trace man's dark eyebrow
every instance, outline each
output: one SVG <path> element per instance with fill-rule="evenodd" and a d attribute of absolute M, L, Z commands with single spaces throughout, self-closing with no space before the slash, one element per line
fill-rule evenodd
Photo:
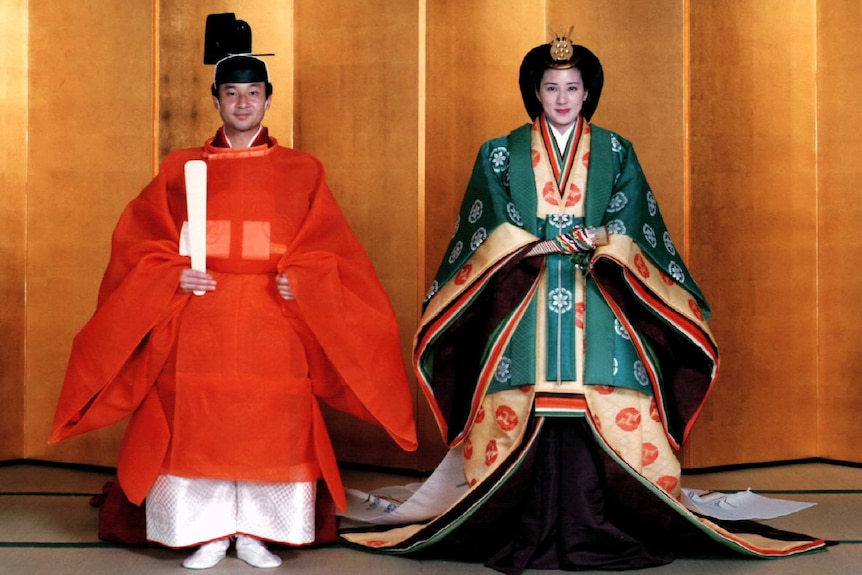
<path fill-rule="evenodd" d="M 240 83 L 224 83 L 220 85 L 220 87 L 231 88 L 236 88 L 236 86 Z M 263 82 L 252 82 L 247 84 L 253 87 L 257 87 L 261 88 L 265 86 Z"/>

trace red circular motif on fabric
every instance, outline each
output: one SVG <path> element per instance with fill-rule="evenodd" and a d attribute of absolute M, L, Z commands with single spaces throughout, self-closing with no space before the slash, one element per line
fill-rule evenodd
<path fill-rule="evenodd" d="M 472 487 L 476 485 L 477 481 L 477 479 L 475 478 L 473 478 L 469 480 L 469 486 Z"/>
<path fill-rule="evenodd" d="M 612 394 L 616 390 L 614 386 L 601 385 L 593 386 L 593 388 L 601 395 L 608 395 Z"/>
<path fill-rule="evenodd" d="M 679 484 L 679 479 L 673 476 L 662 476 L 657 480 L 656 484 L 664 490 L 669 493 L 673 493 L 677 488 Z"/>
<path fill-rule="evenodd" d="M 633 431 L 639 427 L 641 423 L 641 414 L 635 407 L 629 407 L 621 410 L 616 416 L 615 421 L 617 426 L 624 431 L 629 432 Z"/>
<path fill-rule="evenodd" d="M 576 315 L 576 327 L 583 329 L 585 324 L 584 325 L 585 307 L 585 302 L 580 302 L 575 305 Z"/>
<path fill-rule="evenodd" d="M 555 206 L 559 206 L 559 193 L 558 193 L 555 185 L 551 182 L 547 182 L 543 188 L 542 192 L 542 196 L 545 202 L 551 205 Z"/>
<path fill-rule="evenodd" d="M 485 417 L 485 409 L 483 405 L 482 407 L 480 407 L 476 415 L 475 420 L 475 424 L 479 424 L 483 422 Z"/>
<path fill-rule="evenodd" d="M 538 150 L 532 150 L 531 153 L 532 166 L 535 168 L 539 164 L 541 160 L 541 156 Z"/>
<path fill-rule="evenodd" d="M 635 266 L 638 272 L 646 279 L 650 278 L 650 273 L 646 263 L 642 255 L 640 254 L 636 254 L 634 260 Z"/>
<path fill-rule="evenodd" d="M 457 285 L 462 285 L 468 281 L 472 272 L 472 264 L 467 264 L 462 267 L 457 273 L 454 280 Z"/>
<path fill-rule="evenodd" d="M 704 317 L 702 311 L 694 299 L 689 299 L 688 303 L 690 308 L 695 316 L 698 320 L 703 321 Z"/>
<path fill-rule="evenodd" d="M 518 425 L 518 417 L 515 411 L 511 407 L 504 405 L 497 408 L 495 415 L 495 420 L 500 428 L 505 431 L 512 431 Z"/>
<path fill-rule="evenodd" d="M 366 542 L 367 547 L 378 548 L 385 546 L 385 542 L 381 540 L 371 540 Z"/>
<path fill-rule="evenodd" d="M 498 448 L 497 444 L 495 440 L 491 440 L 487 445 L 485 451 L 485 462 L 486 466 L 490 466 L 497 460 L 498 454 Z"/>
<path fill-rule="evenodd" d="M 521 392 L 525 393 L 529 393 L 532 387 L 531 385 L 523 385 L 518 388 Z"/>
<path fill-rule="evenodd" d="M 586 152 L 583 157 L 583 159 L 582 161 L 584 166 L 587 167 L 589 166 L 590 154 L 590 152 Z"/>
<path fill-rule="evenodd" d="M 574 206 L 579 202 L 583 195 L 583 192 L 575 184 L 571 184 L 569 190 L 569 195 L 566 201 L 566 207 L 570 207 Z"/>
<path fill-rule="evenodd" d="M 462 452 L 464 459 L 468 460 L 472 459 L 473 453 L 473 445 L 471 440 L 468 437 L 464 442 Z"/>
<path fill-rule="evenodd" d="M 642 462 L 643 466 L 649 466 L 657 460 L 659 455 L 659 451 L 657 447 L 652 443 L 646 442 L 643 446 Z"/>
<path fill-rule="evenodd" d="M 653 397 L 650 403 L 650 418 L 656 422 L 660 422 L 661 420 L 660 414 L 655 398 Z"/>
<path fill-rule="evenodd" d="M 662 280 L 665 284 L 669 286 L 673 286 L 675 282 L 675 281 L 670 275 L 663 271 L 660 271 L 660 276 Z"/>

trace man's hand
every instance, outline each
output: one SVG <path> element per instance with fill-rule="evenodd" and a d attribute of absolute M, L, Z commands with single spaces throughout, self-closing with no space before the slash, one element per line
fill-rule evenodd
<path fill-rule="evenodd" d="M 182 293 L 189 293 L 197 290 L 208 291 L 215 291 L 217 283 L 211 275 L 205 272 L 187 268 L 181 273 L 178 290 Z"/>
<path fill-rule="evenodd" d="M 276 276 L 276 281 L 278 288 L 279 293 L 283 299 L 287 300 L 291 300 L 295 299 L 287 278 L 284 274 L 280 274 Z"/>

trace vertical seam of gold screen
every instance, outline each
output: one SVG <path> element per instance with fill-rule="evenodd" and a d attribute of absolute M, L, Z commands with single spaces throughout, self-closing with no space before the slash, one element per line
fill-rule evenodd
<path fill-rule="evenodd" d="M 289 18 L 289 28 L 291 41 L 287 56 L 288 62 L 289 75 L 288 82 L 290 93 L 286 99 L 290 108 L 288 113 L 290 118 L 290 130 L 287 135 L 288 139 L 287 146 L 291 148 L 295 147 L 296 127 L 297 122 L 296 107 L 296 59 L 297 45 L 296 22 L 296 3 L 291 1 L 288 8 Z"/>
<path fill-rule="evenodd" d="M 690 25 L 690 0 L 683 0 L 683 76 L 682 80 L 683 138 L 683 256 L 686 261 L 690 261 L 691 225 L 691 166 L 690 149 L 691 145 L 690 136 Z M 683 468 L 690 463 L 690 444 L 686 443 L 681 453 Z"/>
<path fill-rule="evenodd" d="M 814 349 L 815 353 L 814 363 L 815 391 L 815 452 L 817 456 L 822 456 L 821 441 L 821 417 L 822 413 L 821 392 L 821 274 L 819 215 L 820 199 L 820 176 L 819 172 L 820 162 L 819 144 L 820 140 L 819 111 L 819 96 L 820 92 L 819 71 L 819 35 L 818 2 L 813 2 L 814 38 L 814 53 L 813 57 L 814 73 L 814 156 L 814 234 L 816 244 L 814 248 L 814 287 L 816 304 L 814 309 L 815 335 Z"/>
<path fill-rule="evenodd" d="M 160 0 L 153 0 L 153 32 L 152 39 L 153 45 L 152 86 L 152 126 L 153 130 L 152 149 L 152 172 L 154 176 L 158 172 L 159 164 L 160 130 L 159 121 L 160 111 L 159 98 L 160 92 L 159 88 L 160 78 L 160 14 L 159 10 Z"/>
<path fill-rule="evenodd" d="M 691 57 L 690 48 L 690 0 L 683 0 L 683 115 L 683 229 L 683 256 L 688 262 L 691 252 L 690 246 L 691 242 L 691 159 L 690 120 L 690 61 Z"/>
<path fill-rule="evenodd" d="M 418 76 L 417 80 L 418 90 L 417 104 L 418 108 L 417 129 L 417 179 L 417 217 L 418 221 L 417 254 L 418 263 L 417 268 L 418 277 L 417 290 L 418 303 L 420 312 L 427 282 L 425 267 L 426 231 L 426 96 L 427 55 L 426 51 L 427 29 L 427 7 L 426 0 L 419 0 L 418 25 Z"/>

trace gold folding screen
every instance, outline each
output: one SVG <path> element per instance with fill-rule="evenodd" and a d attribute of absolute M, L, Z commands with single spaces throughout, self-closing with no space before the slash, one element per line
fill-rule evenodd
<path fill-rule="evenodd" d="M 862 110 L 859 106 L 859 93 L 862 88 L 862 45 L 858 40 L 858 29 L 862 19 L 862 4 L 854 0 L 817 1 L 817 86 L 816 107 L 817 119 L 816 204 L 812 208 L 809 190 L 808 209 L 816 212 L 816 275 L 818 286 L 816 330 L 806 325 L 802 336 L 809 340 L 808 353 L 816 345 L 818 359 L 816 412 L 817 427 L 804 432 L 817 434 L 817 456 L 839 460 L 862 462 L 862 424 L 857 417 L 862 411 L 862 396 L 859 392 L 859 382 L 862 378 L 862 363 L 857 343 L 862 335 L 860 295 L 862 291 L 862 238 L 857 232 L 862 216 L 862 194 L 859 158 L 862 153 L 862 139 L 859 128 L 862 124 Z M 812 307 L 812 301 L 797 299 L 793 308 Z M 809 244 L 815 241 L 809 236 L 802 239 Z M 799 138 L 810 139 L 811 133 L 803 134 Z"/>
<path fill-rule="evenodd" d="M 393 1 L 303 0 L 228 2 L 163 0 L 155 4 L 97 0 L 98 9 L 66 0 L 48 4 L 2 1 L 4 44 L 29 23 L 28 51 L 15 44 L 0 59 L 8 83 L 2 88 L 3 192 L 0 209 L 10 237 L 2 243 L 10 272 L 1 279 L 3 331 L 16 343 L 0 349 L 0 393 L 14 416 L 0 420 L 0 456 L 113 465 L 122 425 L 50 449 L 45 444 L 72 337 L 92 311 L 111 231 L 121 208 L 149 180 L 160 158 L 172 147 L 198 145 L 214 132 L 218 119 L 208 95 L 211 69 L 201 64 L 205 14 L 230 10 L 253 25 L 255 50 L 277 54 L 269 60 L 276 93 L 266 122 L 279 142 L 308 150 L 323 159 L 330 185 L 371 256 L 399 314 L 406 364 L 422 298 L 453 228 L 455 213 L 479 144 L 527 121 L 516 82 L 522 55 L 554 30 L 574 24 L 574 37 L 602 59 L 606 85 L 594 121 L 632 140 L 674 237 L 714 308 L 713 328 L 723 353 L 720 379 L 684 454 L 686 466 L 697 467 L 823 456 L 859 462 L 858 398 L 852 393 L 858 367 L 852 344 L 857 333 L 854 223 L 860 218 L 854 195 L 857 178 L 854 94 L 862 84 L 854 28 L 862 18 L 855 0 L 659 0 Z M 423 450 L 418 456 L 402 453 L 376 429 L 329 414 L 339 455 L 345 459 L 399 467 L 430 468 L 442 451 L 432 420 L 417 396 Z M 15 69 L 28 69 L 26 111 L 15 97 Z M 28 143 L 15 120 L 27 116 Z"/>
<path fill-rule="evenodd" d="M 20 382 L 25 395 L 24 438 L 19 457 L 115 465 L 115 453 L 119 443 L 119 428 L 105 430 L 72 440 L 56 449 L 48 449 L 47 438 L 73 336 L 93 312 L 99 280 L 108 258 L 111 231 L 123 207 L 152 176 L 153 118 L 153 8 L 150 3 L 100 0 L 97 6 L 67 0 L 47 3 L 29 2 L 27 158 L 26 218 L 27 228 L 24 236 L 25 282 L 24 381 Z"/>
<path fill-rule="evenodd" d="M 738 4 L 691 3 L 691 169 L 692 260 L 708 290 L 714 310 L 713 327 L 725 357 L 717 389 L 695 434 L 689 454 L 696 465 L 803 458 L 816 454 L 817 345 L 816 266 L 816 50 L 814 1 L 752 3 L 741 10 Z"/>
<path fill-rule="evenodd" d="M 4 80 L 0 84 L 0 227 L 3 231 L 0 241 L 0 331 L 2 339 L 0 346 L 0 398 L 2 398 L 3 414 L 0 418 L 0 460 L 20 457 L 23 451 L 25 402 L 24 397 L 24 340 L 25 320 L 24 303 L 27 155 L 28 82 L 27 78 L 28 0 L 0 1 L 0 35 L 3 45 L 0 55 L 0 71 Z"/>
<path fill-rule="evenodd" d="M 390 2 L 386 0 L 368 0 L 362 3 L 296 0 L 295 4 L 295 34 L 296 146 L 319 156 L 326 169 L 327 181 L 353 229 L 370 256 L 398 314 L 405 365 L 409 362 L 410 341 L 417 318 L 418 201 L 419 139 L 418 135 L 420 96 L 416 86 L 419 76 L 419 8 L 417 2 Z M 382 429 L 324 409 L 339 460 L 406 468 L 423 467 L 419 459 L 430 447 L 423 444 L 420 454 L 401 452 Z"/>

